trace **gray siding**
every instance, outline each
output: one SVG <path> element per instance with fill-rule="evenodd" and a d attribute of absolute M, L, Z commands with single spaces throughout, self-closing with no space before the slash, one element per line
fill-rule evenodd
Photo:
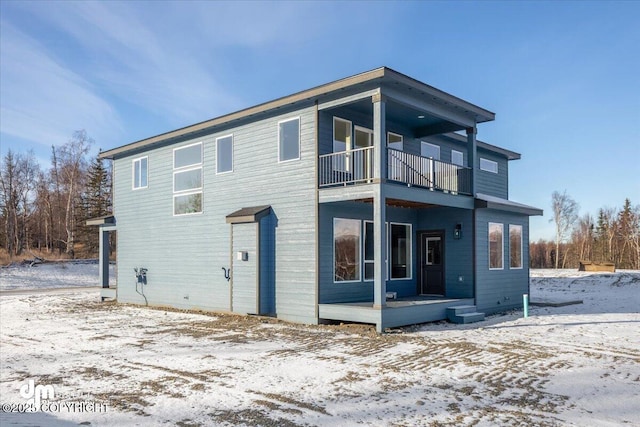
<path fill-rule="evenodd" d="M 528 237 L 529 231 L 528 216 L 514 214 L 488 209 L 479 209 L 476 214 L 477 234 L 476 244 L 477 260 L 476 304 L 479 310 L 489 313 L 497 312 L 522 307 L 522 295 L 529 292 L 529 244 Z M 504 224 L 503 238 L 504 242 L 503 263 L 504 268 L 500 270 L 489 270 L 489 262 L 488 225 L 489 221 Z M 523 269 L 510 269 L 509 264 L 509 256 L 510 250 L 508 229 L 510 224 L 523 226 Z"/>
<path fill-rule="evenodd" d="M 135 293 L 133 267 L 148 267 L 149 284 L 144 288 L 149 304 L 209 310 L 229 310 L 230 290 L 222 269 L 230 267 L 230 225 L 225 222 L 225 216 L 245 206 L 271 205 L 273 210 L 272 231 L 275 250 L 275 311 L 282 319 L 312 323 L 316 322 L 315 246 L 316 180 L 315 108 L 311 107 L 297 112 L 285 114 L 150 150 L 143 154 L 149 156 L 149 187 L 143 190 L 131 191 L 131 160 L 139 155 L 115 159 L 114 204 L 118 233 L 118 297 L 123 302 L 144 303 L 144 299 Z M 174 217 L 172 209 L 173 148 L 199 141 L 204 143 L 203 213 Z M 277 121 L 296 116 L 301 117 L 301 159 L 278 163 Z M 234 171 L 227 174 L 216 175 L 215 137 L 234 134 Z"/>

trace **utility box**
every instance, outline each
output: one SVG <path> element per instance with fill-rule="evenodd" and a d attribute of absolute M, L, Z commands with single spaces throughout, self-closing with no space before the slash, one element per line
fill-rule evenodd
<path fill-rule="evenodd" d="M 239 251 L 238 250 L 236 259 L 240 261 L 248 261 L 248 251 Z"/>

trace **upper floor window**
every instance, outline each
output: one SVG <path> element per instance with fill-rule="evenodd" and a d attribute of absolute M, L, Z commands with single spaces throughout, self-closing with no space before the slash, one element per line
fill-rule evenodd
<path fill-rule="evenodd" d="M 460 166 L 464 166 L 464 157 L 463 152 L 455 150 L 451 150 L 451 163 Z"/>
<path fill-rule="evenodd" d="M 148 157 L 144 157 L 133 160 L 133 190 L 138 189 L 147 188 L 148 184 Z"/>
<path fill-rule="evenodd" d="M 422 141 L 421 144 L 421 156 L 423 157 L 427 157 L 432 158 L 436 160 L 440 160 L 440 146 L 426 142 Z"/>
<path fill-rule="evenodd" d="M 202 212 L 202 166 L 203 162 L 202 143 L 198 143 L 174 149 L 173 195 L 174 207 L 174 215 L 182 215 Z"/>
<path fill-rule="evenodd" d="M 483 158 L 480 158 L 480 169 L 484 171 L 495 173 L 498 173 L 498 163 L 494 161 Z"/>
<path fill-rule="evenodd" d="M 401 135 L 390 132 L 388 132 L 387 135 L 387 147 L 390 148 L 401 151 L 403 150 L 403 136 Z"/>
<path fill-rule="evenodd" d="M 233 170 L 233 135 L 230 135 L 222 137 L 216 139 L 216 173 L 221 174 L 219 173 L 232 172 Z"/>
<path fill-rule="evenodd" d="M 300 120 L 299 117 L 290 119 L 278 123 L 279 157 L 280 162 L 299 159 L 300 157 Z"/>
<path fill-rule="evenodd" d="M 519 269 L 523 268 L 522 261 L 522 225 L 516 225 L 510 224 L 509 229 L 510 269 Z"/>
<path fill-rule="evenodd" d="M 352 129 L 352 123 L 349 121 L 335 117 L 333 119 L 333 152 L 335 153 L 347 151 L 351 147 Z"/>
<path fill-rule="evenodd" d="M 490 221 L 488 229 L 489 251 L 489 270 L 499 270 L 503 269 L 503 224 L 499 223 L 491 223 Z"/>

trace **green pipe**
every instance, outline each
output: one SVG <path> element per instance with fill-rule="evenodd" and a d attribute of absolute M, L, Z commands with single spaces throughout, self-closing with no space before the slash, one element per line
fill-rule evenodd
<path fill-rule="evenodd" d="M 528 310 L 529 298 L 528 294 L 523 294 L 523 302 L 524 318 L 527 318 L 528 316 Z"/>

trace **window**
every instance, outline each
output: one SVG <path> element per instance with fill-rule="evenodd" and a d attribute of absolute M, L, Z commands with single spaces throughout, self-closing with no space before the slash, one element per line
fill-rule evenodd
<path fill-rule="evenodd" d="M 390 148 L 401 151 L 403 150 L 403 136 L 401 135 L 390 132 L 388 132 L 387 135 L 387 147 Z"/>
<path fill-rule="evenodd" d="M 360 281 L 360 246 L 361 224 L 360 220 L 334 218 L 334 282 L 356 281 Z"/>
<path fill-rule="evenodd" d="M 337 153 L 344 152 L 351 149 L 352 125 L 350 121 L 334 117 L 333 122 L 333 153 Z M 333 156 L 332 159 L 333 170 L 335 171 L 348 172 L 348 163 L 345 155 L 340 155 L 338 156 Z"/>
<path fill-rule="evenodd" d="M 483 158 L 480 158 L 480 168 L 481 170 L 493 173 L 498 173 L 498 163 L 494 161 Z"/>
<path fill-rule="evenodd" d="M 489 236 L 489 270 L 498 270 L 503 269 L 503 224 L 495 223 L 489 223 L 489 230 L 488 228 Z"/>
<path fill-rule="evenodd" d="M 148 184 L 148 157 L 142 157 L 144 158 L 134 159 L 133 162 L 133 190 L 138 189 L 147 188 Z"/>
<path fill-rule="evenodd" d="M 390 237 L 389 241 L 391 257 L 391 279 L 411 279 L 411 225 L 407 224 L 400 224 L 390 223 Z"/>
<path fill-rule="evenodd" d="M 433 144 L 427 142 L 421 141 L 421 156 L 424 157 L 429 157 L 439 161 L 440 158 L 440 146 Z"/>
<path fill-rule="evenodd" d="M 522 261 L 522 226 L 510 224 L 509 227 L 510 260 L 510 269 L 519 269 L 523 268 Z"/>
<path fill-rule="evenodd" d="M 202 165 L 203 161 L 202 146 L 202 142 L 174 149 L 173 195 L 174 215 L 182 215 L 202 212 Z"/>
<path fill-rule="evenodd" d="M 387 243 L 388 249 L 385 254 L 385 263 L 386 279 L 410 279 L 412 274 L 411 261 L 411 224 L 406 224 L 386 223 L 386 227 Z M 369 221 L 364 221 L 365 232 L 364 241 L 364 280 L 374 280 L 374 235 L 373 222 Z M 389 274 L 388 260 L 386 254 L 391 254 L 392 263 L 391 268 L 391 274 Z M 391 230 L 388 228 L 391 224 Z"/>
<path fill-rule="evenodd" d="M 216 173 L 218 174 L 233 171 L 233 135 L 230 135 L 222 137 L 216 139 Z"/>
<path fill-rule="evenodd" d="M 369 221 L 365 221 L 364 224 L 365 228 L 364 249 L 364 280 L 371 281 L 369 280 L 374 280 L 374 235 L 373 222 Z"/>
<path fill-rule="evenodd" d="M 279 156 L 279 161 L 283 162 L 286 161 L 300 159 L 300 118 L 295 118 L 280 122 L 278 123 Z"/>
<path fill-rule="evenodd" d="M 462 152 L 456 150 L 452 150 L 451 153 L 451 163 L 460 166 L 464 166 L 464 157 Z"/>

